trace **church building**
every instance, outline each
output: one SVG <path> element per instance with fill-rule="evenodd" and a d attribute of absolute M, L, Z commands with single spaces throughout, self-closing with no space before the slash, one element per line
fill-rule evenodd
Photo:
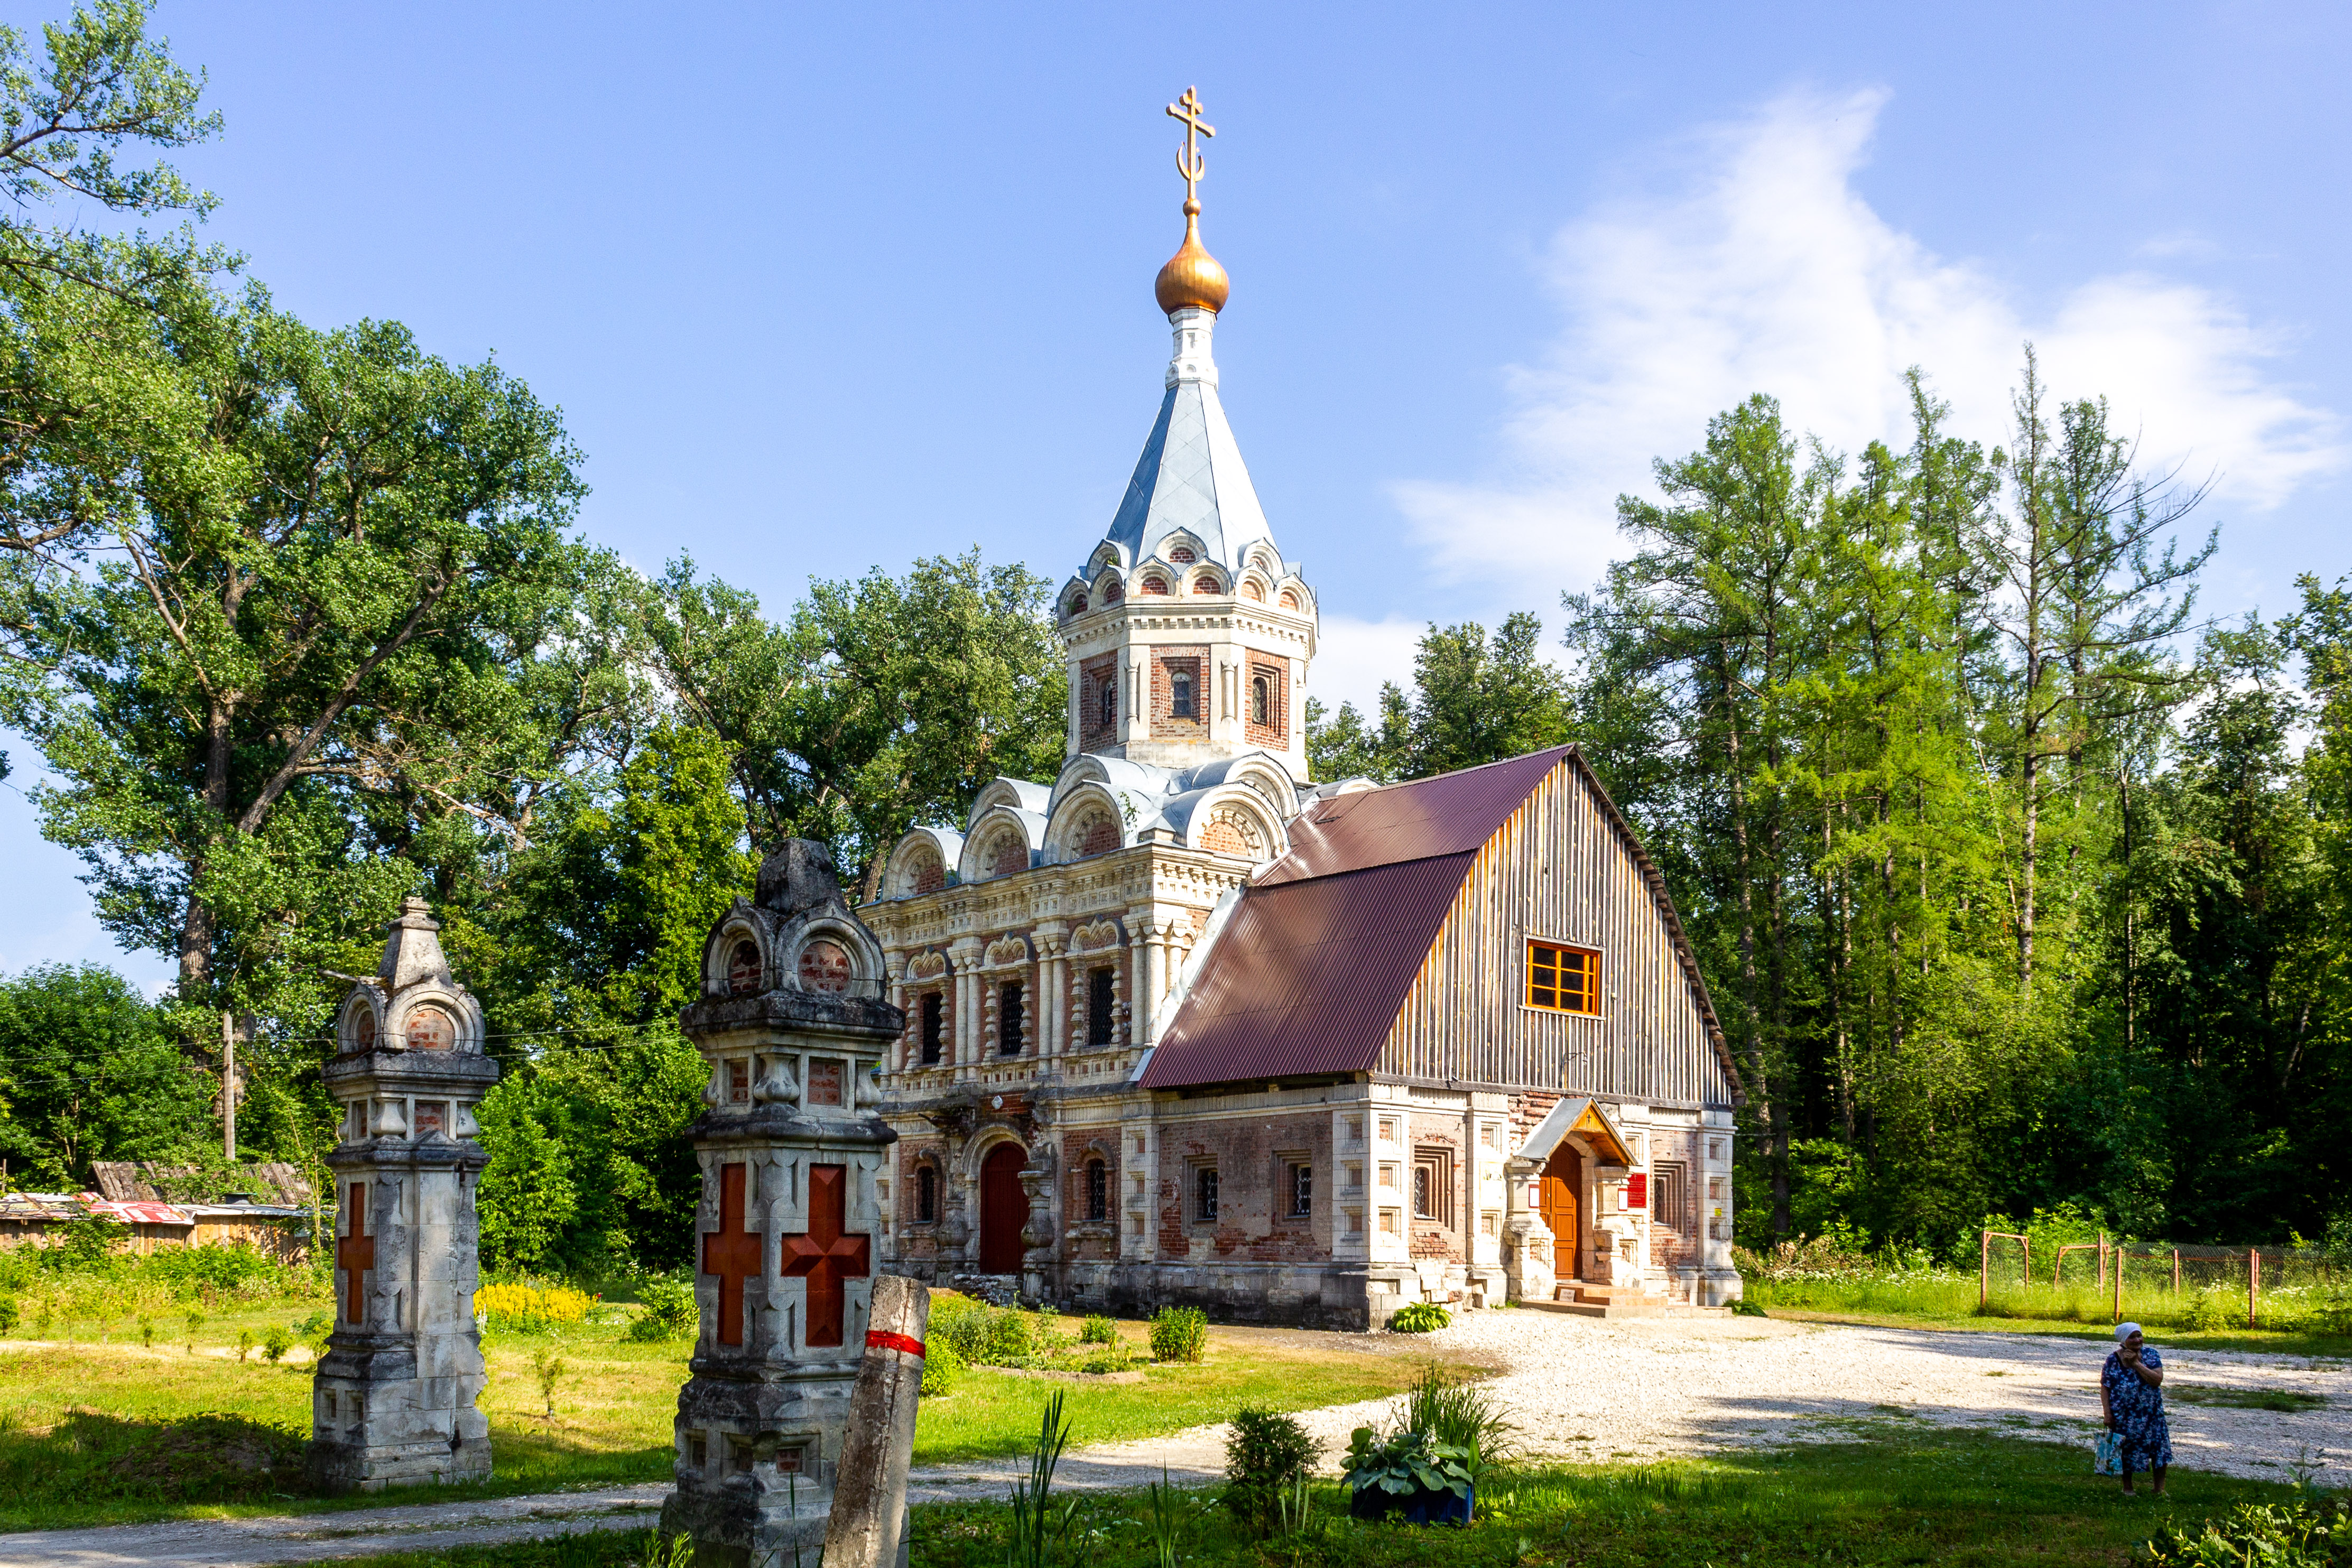
<path fill-rule="evenodd" d="M 1230 283 L 1199 237 L 1200 104 L 1191 92 L 1169 111 L 1185 123 L 1186 235 L 1155 287 L 1174 335 L 1160 411 L 1117 514 L 1055 602 L 1069 672 L 1066 760 L 1055 780 L 994 779 L 961 825 L 918 828 L 893 848 L 863 919 L 876 935 L 905 1030 L 881 1071 L 882 1113 L 899 1136 L 880 1195 L 883 1269 L 1082 1310 L 1195 1303 L 1222 1317 L 1363 1328 L 1411 1301 L 1543 1303 L 1593 1312 L 1724 1304 L 1740 1291 L 1729 1255 L 1736 1068 L 1660 874 L 1573 746 L 1398 786 L 1309 779 L 1302 715 L 1318 630 L 1316 596 L 1269 527 L 1222 405 L 1212 339 Z"/>

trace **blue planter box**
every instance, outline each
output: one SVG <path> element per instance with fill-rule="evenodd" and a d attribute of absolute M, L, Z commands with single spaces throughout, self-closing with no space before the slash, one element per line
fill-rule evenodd
<path fill-rule="evenodd" d="M 1376 1486 L 1351 1491 L 1349 1511 L 1352 1518 L 1372 1521 L 1393 1518 L 1415 1524 L 1469 1524 L 1475 1511 L 1475 1485 L 1467 1496 L 1457 1496 L 1448 1490 L 1419 1490 L 1408 1494 L 1392 1494 Z"/>

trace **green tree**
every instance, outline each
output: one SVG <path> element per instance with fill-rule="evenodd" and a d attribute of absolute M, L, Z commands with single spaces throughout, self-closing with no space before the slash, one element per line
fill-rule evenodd
<path fill-rule="evenodd" d="M 198 1157 L 210 1114 L 213 1086 L 191 1067 L 164 1028 L 160 1013 L 116 974 L 101 967 L 54 966 L 31 969 L 0 985 L 0 1153 L 16 1186 L 75 1191 L 93 1186 L 89 1164 L 95 1160 L 184 1160 Z"/>

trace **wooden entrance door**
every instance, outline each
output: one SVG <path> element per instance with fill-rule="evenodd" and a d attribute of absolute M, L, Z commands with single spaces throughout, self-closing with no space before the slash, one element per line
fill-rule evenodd
<path fill-rule="evenodd" d="M 1580 1223 L 1581 1202 L 1581 1156 L 1563 1145 L 1553 1151 L 1541 1175 L 1539 1187 L 1539 1208 L 1544 1222 L 1555 1237 L 1553 1267 L 1557 1280 L 1564 1281 L 1581 1279 L 1579 1264 Z"/>
<path fill-rule="evenodd" d="M 1024 1248 L 1021 1234 L 1028 1218 L 1028 1202 L 1019 1176 L 1026 1166 L 1026 1152 L 1020 1145 L 1007 1142 L 995 1146 L 983 1158 L 980 1180 L 981 1231 L 980 1267 L 984 1274 L 1011 1274 L 1019 1272 Z"/>

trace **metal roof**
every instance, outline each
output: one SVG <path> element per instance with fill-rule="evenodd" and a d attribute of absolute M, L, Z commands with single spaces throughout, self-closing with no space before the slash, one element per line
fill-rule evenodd
<path fill-rule="evenodd" d="M 1259 886 L 1299 881 L 1369 866 L 1474 851 L 1487 841 L 1544 778 L 1574 750 L 1566 745 L 1492 764 L 1403 784 L 1341 794 L 1317 803 L 1290 824 L 1291 852 L 1256 879 Z"/>
<path fill-rule="evenodd" d="M 1107 538 L 1126 549 L 1130 564 L 1157 556 L 1170 535 L 1184 533 L 1198 540 L 1210 559 L 1238 571 L 1250 544 L 1272 542 L 1270 529 L 1213 382 L 1188 378 L 1169 386 L 1154 424 Z"/>
<path fill-rule="evenodd" d="M 1469 868 L 1473 852 L 1408 861 L 1247 891 L 1160 1040 L 1139 1082 L 1150 1089 L 1370 1070 Z"/>

